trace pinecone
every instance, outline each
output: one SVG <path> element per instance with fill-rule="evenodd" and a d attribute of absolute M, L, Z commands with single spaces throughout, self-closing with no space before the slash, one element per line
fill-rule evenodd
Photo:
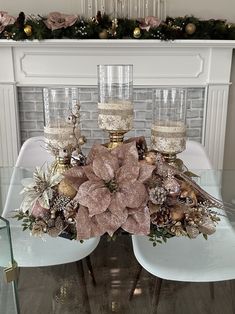
<path fill-rule="evenodd" d="M 179 221 L 175 223 L 170 227 L 169 232 L 178 237 L 181 236 L 186 236 L 187 234 L 187 233 L 184 228 L 181 222 Z"/>
<path fill-rule="evenodd" d="M 42 220 L 37 220 L 33 225 L 32 229 L 31 233 L 32 231 L 32 235 L 36 236 L 40 236 L 43 233 L 47 232 L 47 224 Z"/>
<path fill-rule="evenodd" d="M 49 235 L 49 236 L 54 237 L 58 237 L 61 232 L 61 231 L 54 227 L 50 228 L 49 228 L 47 232 Z"/>
<path fill-rule="evenodd" d="M 58 216 L 55 221 L 55 226 L 58 230 L 63 231 L 63 230 L 65 226 L 64 222 L 60 216 Z"/>
<path fill-rule="evenodd" d="M 48 228 L 51 228 L 55 226 L 55 219 L 50 219 L 52 218 L 49 219 L 46 221 Z"/>
<path fill-rule="evenodd" d="M 153 204 L 160 205 L 161 205 L 166 201 L 167 195 L 167 191 L 162 187 L 157 186 L 154 188 L 149 189 L 149 198 Z"/>
<path fill-rule="evenodd" d="M 60 233 L 64 230 L 65 226 L 65 224 L 63 220 L 59 215 L 54 221 L 54 226 L 53 226 L 49 228 L 48 228 L 47 232 L 51 237 L 55 237 L 59 236 Z"/>
<path fill-rule="evenodd" d="M 195 226 L 202 224 L 203 219 L 203 215 L 202 210 L 199 206 L 199 208 L 192 208 L 187 212 L 185 214 L 185 221 L 188 225 L 192 226 L 197 225 Z"/>
<path fill-rule="evenodd" d="M 167 208 L 162 208 L 161 210 L 152 214 L 150 218 L 151 218 L 151 222 L 159 227 L 163 227 L 168 226 L 171 222 L 171 213 L 169 209 Z"/>
<path fill-rule="evenodd" d="M 55 198 L 51 207 L 51 211 L 54 212 L 60 211 L 64 210 L 66 206 L 71 200 L 70 198 L 63 195 L 60 195 Z"/>

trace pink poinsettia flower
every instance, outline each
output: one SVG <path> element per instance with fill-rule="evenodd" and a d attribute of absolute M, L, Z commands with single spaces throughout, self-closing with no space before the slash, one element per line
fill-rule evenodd
<path fill-rule="evenodd" d="M 142 30 L 146 30 L 148 31 L 152 28 L 157 28 L 161 23 L 161 19 L 160 21 L 157 17 L 151 16 L 146 17 L 145 19 L 141 19 L 140 22 L 141 22 L 140 27 Z"/>
<path fill-rule="evenodd" d="M 111 151 L 101 145 L 97 145 L 93 147 L 88 157 L 89 164 L 83 167 L 84 172 L 88 180 L 80 185 L 76 198 L 82 206 L 78 211 L 76 218 L 78 239 L 101 235 L 107 232 L 111 235 L 123 225 L 126 231 L 135 230 L 135 233 L 144 234 L 148 233 L 150 224 L 149 213 L 146 211 L 145 206 L 148 200 L 148 194 L 144 182 L 151 176 L 152 172 L 155 167 L 139 161 L 135 142 L 123 144 L 123 145 Z"/>
<path fill-rule="evenodd" d="M 77 15 L 72 15 L 64 14 L 57 12 L 52 12 L 47 16 L 47 20 L 45 22 L 46 26 L 53 31 L 58 29 L 70 27 L 71 26 L 77 21 L 78 17 Z"/>
<path fill-rule="evenodd" d="M 6 26 L 11 25 L 9 24 L 14 24 L 16 20 L 17 19 L 12 16 L 8 15 L 8 13 L 4 11 L 0 11 L 0 33 L 2 33 Z"/>

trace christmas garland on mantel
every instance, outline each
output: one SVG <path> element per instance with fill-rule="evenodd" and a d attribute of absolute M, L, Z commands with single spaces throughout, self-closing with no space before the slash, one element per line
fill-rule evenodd
<path fill-rule="evenodd" d="M 151 16 L 142 19 L 112 18 L 106 14 L 102 15 L 99 11 L 95 17 L 89 18 L 83 18 L 76 15 L 68 15 L 57 12 L 53 12 L 44 17 L 32 15 L 27 17 L 22 11 L 17 18 L 11 16 L 6 12 L 0 11 L 0 39 L 11 39 L 16 41 L 23 40 L 66 39 L 153 39 L 164 40 L 187 39 L 222 40 L 235 40 L 235 24 L 228 23 L 224 20 L 217 20 L 213 19 L 207 20 L 201 20 L 193 16 L 177 17 L 178 18 L 167 17 L 165 21 L 161 21 L 155 17 Z"/>

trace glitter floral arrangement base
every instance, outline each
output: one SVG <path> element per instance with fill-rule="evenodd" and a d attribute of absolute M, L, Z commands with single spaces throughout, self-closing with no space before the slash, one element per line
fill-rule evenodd
<path fill-rule="evenodd" d="M 129 140 L 111 151 L 103 145 L 94 145 L 87 156 L 85 165 L 77 165 L 68 170 L 62 175 L 54 175 L 50 170 L 44 171 L 40 169 L 35 169 L 33 182 L 21 191 L 24 197 L 20 209 L 15 216 L 19 220 L 23 220 L 23 230 L 30 229 L 33 235 L 41 236 L 46 233 L 53 237 L 62 236 L 72 239 L 82 240 L 106 234 L 112 237 L 121 232 L 139 235 L 148 235 L 153 245 L 175 236 L 184 236 L 195 239 L 200 233 L 206 237 L 216 232 L 216 225 L 220 219 L 213 208 L 223 208 L 223 203 L 209 195 L 203 190 L 185 173 L 179 171 L 166 163 L 162 155 L 154 151 L 148 151 L 144 137 Z"/>

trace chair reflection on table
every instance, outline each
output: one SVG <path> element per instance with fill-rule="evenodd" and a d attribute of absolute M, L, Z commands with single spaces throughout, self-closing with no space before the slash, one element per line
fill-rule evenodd
<path fill-rule="evenodd" d="M 130 300 L 135 295 L 135 291 L 143 268 L 156 277 L 152 303 L 152 313 L 157 313 L 161 287 L 163 279 L 168 280 L 187 282 L 209 282 L 210 292 L 212 298 L 214 298 L 214 287 L 213 282 L 234 279 L 235 277 L 235 233 L 227 218 L 222 216 L 217 228 L 217 231 L 206 240 L 200 235 L 195 239 L 189 239 L 185 237 L 176 237 L 169 239 L 166 243 L 153 247 L 147 236 L 132 236 L 134 254 L 139 264 L 138 270 L 129 296 Z M 202 145 L 192 141 L 188 141 L 186 149 L 183 153 L 179 154 L 179 158 L 181 158 L 189 169 L 196 173 L 204 169 L 212 169 L 210 161 Z M 211 186 L 201 186 L 209 193 L 220 199 L 221 197 L 212 174 L 211 180 L 213 181 Z"/>
<path fill-rule="evenodd" d="M 23 232 L 22 229 L 21 223 L 14 219 L 7 217 L 12 217 L 12 210 L 18 209 L 21 201 L 20 192 L 23 188 L 21 182 L 31 175 L 32 178 L 32 170 L 37 166 L 41 166 L 47 162 L 50 163 L 52 158 L 45 148 L 44 139 L 43 137 L 35 137 L 29 139 L 22 145 L 11 180 L 6 202 L 3 214 L 10 222 L 14 257 L 19 267 L 36 267 L 57 265 L 76 262 L 84 289 L 80 289 L 83 293 L 89 308 L 89 303 L 82 261 L 85 258 L 86 263 L 90 273 L 94 285 L 96 284 L 94 275 L 89 256 L 99 243 L 99 237 L 87 240 L 82 243 L 78 241 L 72 241 L 61 237 L 53 238 L 45 234 L 43 240 L 38 237 L 31 236 L 28 231 Z M 87 313 L 91 313 L 88 307 Z"/>

